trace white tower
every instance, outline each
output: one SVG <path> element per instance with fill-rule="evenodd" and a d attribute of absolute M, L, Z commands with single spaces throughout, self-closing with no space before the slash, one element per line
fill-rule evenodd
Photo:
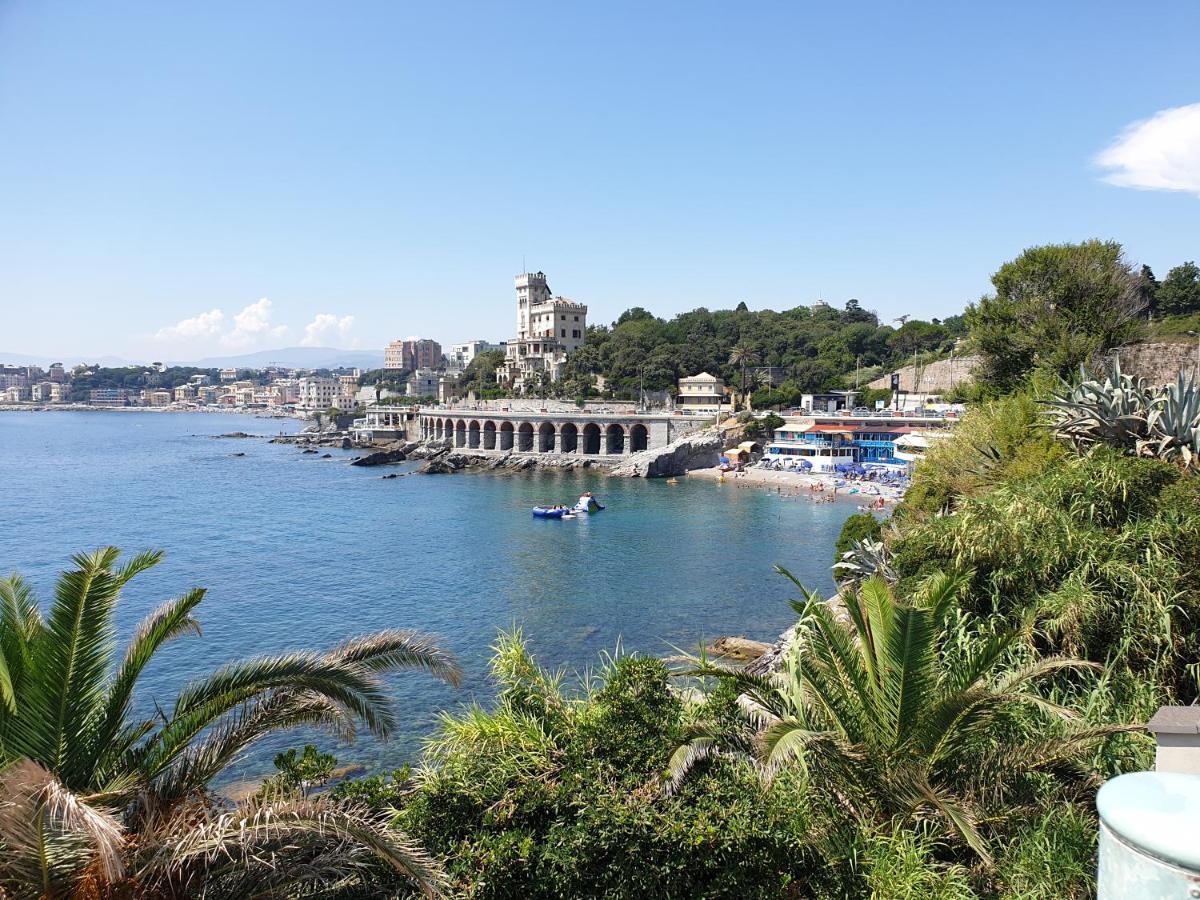
<path fill-rule="evenodd" d="M 551 299 L 551 295 L 544 272 L 525 273 L 516 277 L 518 340 L 524 340 L 529 337 L 530 315 L 530 308 L 547 302 Z"/>

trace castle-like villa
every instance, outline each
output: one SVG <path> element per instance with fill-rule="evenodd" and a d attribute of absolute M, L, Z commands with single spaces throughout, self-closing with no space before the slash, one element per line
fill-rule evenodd
<path fill-rule="evenodd" d="M 568 354 L 581 346 L 585 342 L 587 306 L 565 298 L 552 295 L 544 272 L 522 274 L 516 277 L 517 309 L 517 337 L 507 342 L 505 363 L 496 370 L 497 381 L 517 391 L 526 391 L 540 384 L 544 375 L 550 382 L 562 378 Z"/>

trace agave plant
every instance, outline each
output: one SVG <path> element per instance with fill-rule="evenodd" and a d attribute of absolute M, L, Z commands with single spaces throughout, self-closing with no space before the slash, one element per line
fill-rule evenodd
<path fill-rule="evenodd" d="M 882 541 L 868 539 L 852 541 L 850 550 L 842 554 L 841 559 L 833 565 L 835 579 L 844 582 L 859 582 L 876 576 L 890 583 L 895 583 L 899 577 L 892 563 L 891 552 Z"/>
<path fill-rule="evenodd" d="M 1200 466 L 1200 392 L 1192 378 L 1179 374 L 1175 383 L 1161 388 L 1147 387 L 1144 380 L 1121 373 L 1118 359 L 1114 359 L 1107 364 L 1103 381 L 1088 379 L 1085 374 L 1077 386 L 1066 385 L 1046 403 L 1053 410 L 1052 424 L 1057 434 L 1082 447 L 1103 443 L 1136 454 L 1174 462 L 1186 468 Z"/>
<path fill-rule="evenodd" d="M 122 590 L 132 578 L 159 563 L 162 553 L 143 553 L 119 566 L 119 550 L 109 548 L 73 558 L 74 569 L 61 575 L 49 613 L 44 617 L 27 582 L 18 576 L 0 580 L 0 841 L 0 895 L 59 897 L 129 893 L 149 897 L 193 895 L 201 886 L 206 896 L 247 896 L 256 877 L 263 886 L 318 884 L 344 862 L 343 877 L 352 879 L 370 856 L 409 874 L 427 893 L 439 890 L 437 867 L 410 842 L 361 810 L 303 799 L 265 806 L 221 809 L 213 805 L 207 786 L 253 743 L 269 733 L 301 725 L 322 726 L 348 736 L 360 725 L 385 738 L 399 721 L 380 676 L 395 669 L 419 668 L 454 685 L 460 680 L 456 662 L 427 637 L 411 631 L 386 631 L 350 640 L 326 652 L 291 652 L 230 663 L 184 686 L 173 703 L 134 701 L 138 679 L 156 652 L 171 640 L 200 630 L 192 615 L 205 593 L 194 589 L 156 609 L 140 624 L 121 659 L 116 657 L 114 613 Z"/>
<path fill-rule="evenodd" d="M 1120 370 L 1119 359 L 1115 358 L 1106 364 L 1103 380 L 1091 379 L 1081 369 L 1081 381 L 1073 386 L 1064 382 L 1058 392 L 1045 402 L 1052 412 L 1052 425 L 1058 435 L 1071 441 L 1079 448 L 1101 443 L 1141 454 L 1151 439 L 1150 417 L 1155 406 L 1155 398 L 1142 379 L 1127 375 Z"/>
<path fill-rule="evenodd" d="M 1175 383 L 1166 386 L 1150 414 L 1148 422 L 1154 446 L 1154 454 L 1160 458 L 1175 461 L 1187 469 L 1197 466 L 1200 453 L 1200 393 L 1191 376 L 1185 378 L 1181 371 Z"/>
<path fill-rule="evenodd" d="M 1075 713 L 1051 702 L 1032 688 L 1037 681 L 1065 669 L 1097 669 L 1093 663 L 1055 657 L 1015 665 L 1012 652 L 1026 639 L 1026 629 L 978 630 L 953 607 L 964 580 L 937 574 L 909 602 L 901 601 L 880 577 L 840 594 L 846 616 L 837 615 L 821 597 L 799 586 L 805 598 L 794 605 L 800 615 L 797 635 L 777 672 L 760 677 L 706 659 L 686 674 L 729 679 L 743 692 L 738 700 L 750 731 L 730 732 L 718 724 L 700 723 L 673 755 L 666 778 L 667 790 L 676 789 L 700 760 L 715 754 L 742 754 L 755 763 L 768 781 L 783 768 L 800 769 L 851 818 L 870 828 L 889 823 L 931 820 L 966 843 L 986 863 L 992 858 L 979 824 L 988 798 L 1005 794 L 1005 787 L 1031 770 L 1052 768 L 1082 757 L 1101 737 L 1124 728 L 1085 728 L 1072 725 Z"/>

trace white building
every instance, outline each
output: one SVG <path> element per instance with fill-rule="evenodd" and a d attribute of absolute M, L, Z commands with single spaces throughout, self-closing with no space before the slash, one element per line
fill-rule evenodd
<path fill-rule="evenodd" d="M 723 379 L 705 372 L 678 380 L 678 395 L 675 408 L 686 414 L 709 416 L 717 416 L 725 403 L 726 389 Z"/>
<path fill-rule="evenodd" d="M 452 345 L 448 360 L 449 366 L 464 369 L 481 353 L 490 352 L 501 352 L 505 351 L 505 345 L 492 343 L 482 340 L 472 340 Z"/>
<path fill-rule="evenodd" d="M 359 386 L 360 370 L 354 369 L 352 374 L 338 376 L 339 388 L 339 396 L 338 401 L 335 405 L 342 411 L 353 411 L 357 406 L 357 397 Z"/>
<path fill-rule="evenodd" d="M 219 370 L 219 377 L 222 382 L 233 382 L 237 380 L 238 373 L 236 368 L 223 368 Z"/>
<path fill-rule="evenodd" d="M 332 407 L 336 407 L 340 398 L 341 385 L 337 379 L 321 376 L 303 376 L 298 381 L 298 408 L 313 411 L 323 411 Z"/>
<path fill-rule="evenodd" d="M 406 385 L 406 395 L 410 397 L 435 397 L 438 393 L 439 374 L 436 370 L 428 368 L 418 368 L 410 377 Z"/>
<path fill-rule="evenodd" d="M 586 305 L 552 295 L 543 272 L 519 274 L 516 279 L 518 336 L 506 343 L 506 363 L 497 369 L 497 380 L 519 391 L 532 386 L 543 372 L 553 380 L 561 379 L 568 354 L 582 345 L 586 338 Z"/>

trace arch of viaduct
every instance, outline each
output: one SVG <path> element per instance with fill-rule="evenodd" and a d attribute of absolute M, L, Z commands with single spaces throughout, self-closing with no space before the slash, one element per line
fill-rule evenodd
<path fill-rule="evenodd" d="M 420 439 L 448 441 L 452 447 L 476 451 L 573 454 L 593 456 L 620 456 L 665 446 L 681 434 L 682 423 L 674 423 L 671 416 L 655 415 L 604 416 L 595 414 L 471 412 L 463 410 L 431 410 L 420 412 L 418 426 Z"/>

